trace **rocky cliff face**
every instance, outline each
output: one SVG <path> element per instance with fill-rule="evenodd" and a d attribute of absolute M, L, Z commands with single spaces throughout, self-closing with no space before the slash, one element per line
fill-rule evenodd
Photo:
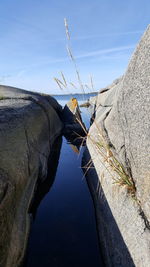
<path fill-rule="evenodd" d="M 15 88 L 3 86 L 0 86 L 0 266 L 15 267 L 20 264 L 25 249 L 30 223 L 28 211 L 31 200 L 33 196 L 36 184 L 38 179 L 43 180 L 47 177 L 47 165 L 53 143 L 56 138 L 62 132 L 62 124 L 59 115 L 61 112 L 61 106 L 51 97 L 29 92 Z"/>
<path fill-rule="evenodd" d="M 118 80 L 99 94 L 96 100 L 96 114 L 95 121 L 90 129 L 87 144 L 88 149 L 96 169 L 95 178 L 92 179 L 92 170 L 89 171 L 88 180 L 94 196 L 98 219 L 100 239 L 103 247 L 106 247 L 103 251 L 106 266 L 132 266 L 145 267 L 150 265 L 150 25 L 143 36 L 132 57 L 126 72 L 123 77 Z M 133 185 L 134 189 L 134 194 L 130 192 L 129 186 L 121 181 L 121 178 L 116 171 L 111 165 L 111 160 L 113 160 L 113 155 L 119 163 L 118 168 L 123 168 Z M 105 143 L 106 154 L 102 155 L 99 151 L 98 144 L 100 134 Z"/>

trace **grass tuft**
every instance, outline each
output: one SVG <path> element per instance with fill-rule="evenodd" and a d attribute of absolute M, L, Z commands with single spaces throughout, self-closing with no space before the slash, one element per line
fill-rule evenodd
<path fill-rule="evenodd" d="M 96 127 L 97 136 L 98 137 L 94 138 L 88 133 L 80 119 L 81 118 L 76 118 L 77 121 L 81 126 L 86 135 L 87 138 L 89 138 L 94 148 L 102 158 L 101 163 L 106 169 L 109 173 L 114 181 L 114 183 L 119 185 L 120 186 L 126 186 L 128 190 L 128 191 L 136 200 L 135 194 L 136 190 L 134 182 L 132 178 L 127 172 L 124 166 L 119 161 L 113 153 L 104 136 L 103 135 L 102 130 L 95 119 L 93 123 L 94 123 Z M 73 63 L 78 85 L 75 85 L 75 84 L 71 82 L 67 82 L 67 80 L 64 75 L 63 72 L 60 72 L 61 78 L 59 79 L 55 77 L 54 79 L 57 84 L 61 90 L 67 89 L 69 92 L 69 86 L 71 85 L 75 90 L 79 86 L 84 96 L 87 89 L 91 91 L 95 91 L 92 75 L 90 75 L 90 83 L 89 85 L 85 84 L 83 84 L 77 65 L 76 60 L 73 54 L 70 43 L 70 35 L 68 23 L 66 18 L 65 17 L 64 21 L 67 40 L 67 47 L 66 45 L 68 55 L 72 62 Z M 92 162 L 90 161 L 87 165 L 83 167 L 86 170 L 85 175 L 91 167 L 92 166 Z M 101 175 L 104 180 L 104 174 L 102 173 Z M 118 174 L 114 176 L 113 173 Z M 79 138 L 83 138 L 80 135 Z"/>

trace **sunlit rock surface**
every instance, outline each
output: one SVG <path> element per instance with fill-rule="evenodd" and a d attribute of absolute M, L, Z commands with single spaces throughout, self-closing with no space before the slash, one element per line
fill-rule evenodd
<path fill-rule="evenodd" d="M 87 143 L 88 149 L 96 169 L 97 178 L 92 180 L 92 170 L 89 171 L 88 180 L 94 196 L 97 213 L 100 237 L 106 266 L 131 266 L 146 267 L 150 265 L 150 25 L 143 36 L 134 53 L 124 76 L 117 80 L 110 86 L 97 95 L 99 96 L 90 101 L 96 105 L 95 112 L 95 123 L 91 126 Z M 107 165 L 108 169 L 106 169 L 106 164 L 104 159 L 93 145 L 92 138 L 97 141 L 99 133 L 98 126 L 106 142 L 121 164 L 125 167 L 126 171 L 133 180 L 136 188 L 135 196 L 136 200 L 127 192 L 127 187 L 115 184 L 113 178 L 117 174 Z M 99 181 L 99 187 L 96 186 Z"/>

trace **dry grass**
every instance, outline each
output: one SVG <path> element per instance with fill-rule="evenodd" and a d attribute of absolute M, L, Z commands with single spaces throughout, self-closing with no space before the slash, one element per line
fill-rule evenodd
<path fill-rule="evenodd" d="M 65 29 L 67 40 L 67 46 L 66 44 L 67 53 L 73 65 L 75 72 L 77 83 L 77 84 L 72 83 L 74 82 L 68 82 L 63 72 L 61 70 L 60 74 L 60 78 L 54 77 L 54 79 L 58 86 L 60 90 L 64 91 L 65 89 L 71 96 L 72 94 L 71 92 L 70 94 L 70 89 L 73 88 L 74 88 L 76 91 L 79 87 L 83 95 L 83 99 L 84 101 L 84 96 L 86 93 L 86 92 L 88 88 L 88 92 L 92 92 L 92 89 L 94 92 L 94 88 L 92 75 L 90 75 L 90 79 L 89 84 L 84 84 L 82 81 L 79 69 L 71 47 L 71 41 L 69 28 L 68 23 L 66 17 L 64 20 Z"/>
<path fill-rule="evenodd" d="M 94 138 L 88 133 L 83 124 L 77 117 L 76 119 L 81 126 L 86 135 L 90 140 L 92 144 L 94 149 L 98 151 L 98 153 L 101 157 L 102 158 L 101 163 L 109 173 L 111 176 L 115 184 L 117 184 L 120 186 L 126 186 L 128 190 L 128 191 L 135 199 L 135 192 L 136 190 L 134 182 L 132 178 L 127 172 L 125 168 L 119 161 L 113 153 L 102 133 L 102 131 L 95 119 L 93 123 L 95 124 L 95 128 L 97 133 L 97 137 L 95 138 Z M 87 88 L 90 91 L 95 91 L 92 77 L 90 74 L 90 81 L 89 85 L 85 84 L 83 84 L 77 64 L 71 48 L 70 39 L 70 34 L 67 19 L 64 19 L 65 28 L 67 40 L 67 49 L 68 55 L 72 62 L 74 66 L 76 76 L 78 85 L 76 85 L 72 82 L 68 82 L 63 73 L 64 72 L 60 72 L 60 77 L 62 78 L 57 79 L 59 78 L 54 77 L 54 79 L 61 90 L 67 89 L 67 91 L 70 91 L 70 84 L 76 90 L 79 86 L 84 96 Z M 92 160 L 91 160 L 83 167 L 85 170 L 85 175 L 92 166 Z M 113 175 L 114 172 L 117 175 Z M 85 141 L 83 138 L 83 143 Z M 79 138 L 82 138 L 80 135 Z M 69 93 L 71 96 L 70 92 Z"/>
<path fill-rule="evenodd" d="M 119 161 L 107 142 L 104 137 L 102 131 L 100 127 L 96 121 L 96 118 L 93 123 L 95 127 L 95 131 L 96 135 L 94 137 L 89 133 L 88 132 L 87 136 L 91 143 L 96 153 L 101 156 L 102 160 L 101 159 L 101 163 L 104 167 L 109 173 L 113 180 L 115 184 L 117 184 L 120 186 L 126 186 L 129 193 L 135 198 L 135 194 L 136 190 L 134 182 L 132 178 L 128 173 L 126 169 L 120 161 Z M 113 174 L 115 173 L 116 175 Z"/>

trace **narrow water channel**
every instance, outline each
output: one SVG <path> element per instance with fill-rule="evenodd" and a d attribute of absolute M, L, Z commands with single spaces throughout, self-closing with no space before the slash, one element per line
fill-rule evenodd
<path fill-rule="evenodd" d="M 63 136 L 62 142 L 62 146 L 60 138 L 57 142 L 57 147 L 54 152 L 56 167 L 54 163 L 50 167 L 51 171 L 48 180 L 38 188 L 39 196 L 32 207 L 32 211 L 34 215 L 29 242 L 25 267 L 96 267 L 101 267 L 102 265 L 99 251 L 93 203 L 88 187 L 81 168 L 82 151 L 78 154 L 74 152 Z M 60 155 L 59 153 L 60 145 L 61 145 Z"/>

